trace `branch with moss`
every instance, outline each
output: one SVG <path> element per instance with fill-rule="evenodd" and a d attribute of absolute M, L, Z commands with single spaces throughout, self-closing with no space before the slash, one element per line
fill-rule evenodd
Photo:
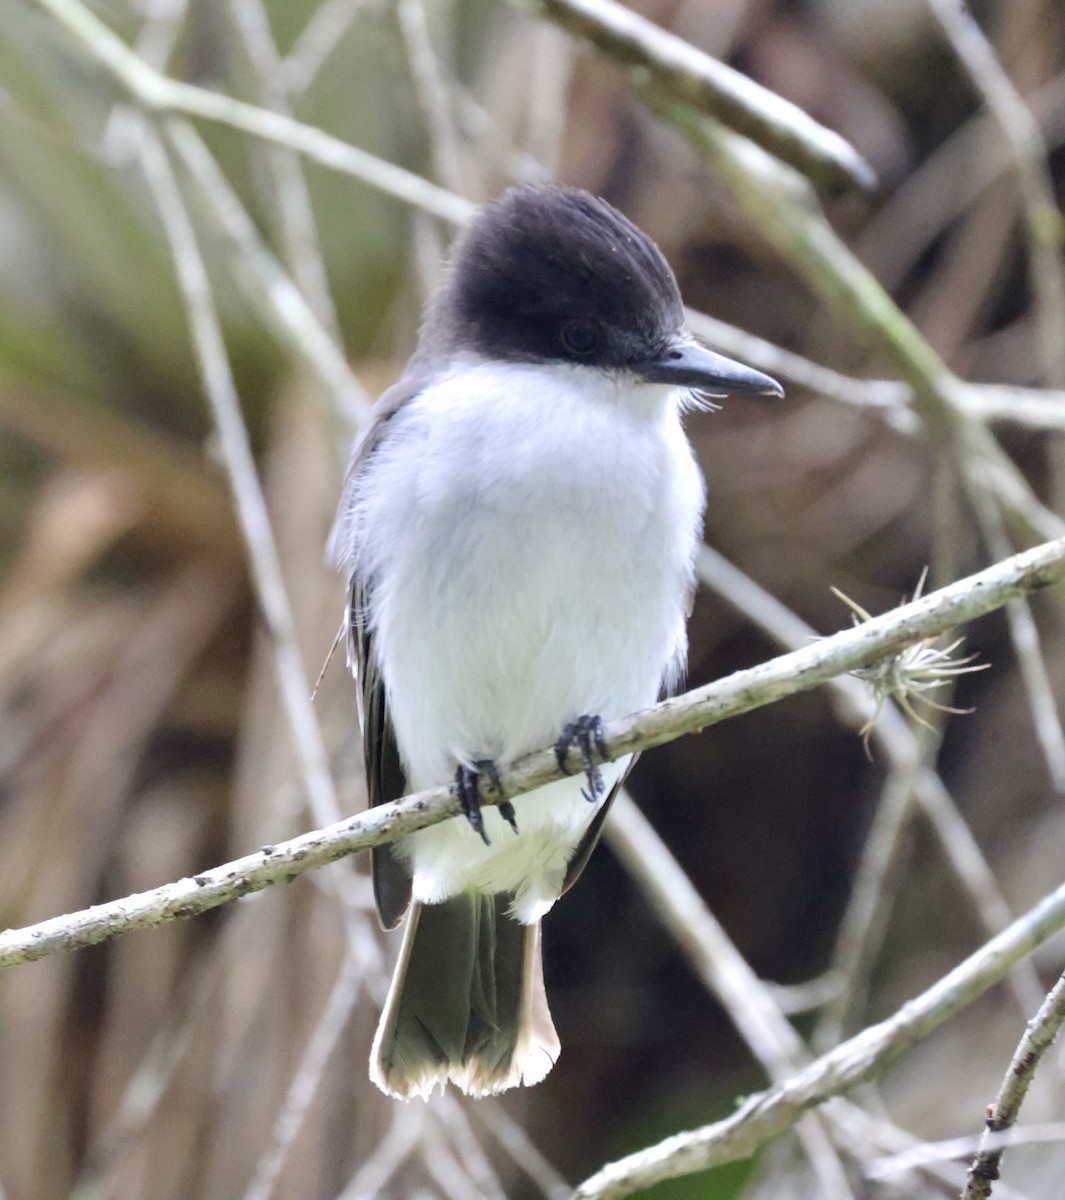
<path fill-rule="evenodd" d="M 612 759 L 656 746 L 813 687 L 839 675 L 873 664 L 1001 607 L 1013 599 L 1065 581 L 1065 538 L 1017 555 L 922 598 L 808 646 L 606 724 L 605 757 Z M 11 966 L 102 941 L 120 933 L 151 927 L 177 918 L 193 916 L 374 846 L 382 844 L 461 813 L 460 803 L 452 787 L 437 787 L 318 829 L 183 880 L 24 928 L 0 932 L 0 967 Z M 553 747 L 548 747 L 501 766 L 499 790 L 482 781 L 482 803 L 498 804 L 562 778 Z"/>

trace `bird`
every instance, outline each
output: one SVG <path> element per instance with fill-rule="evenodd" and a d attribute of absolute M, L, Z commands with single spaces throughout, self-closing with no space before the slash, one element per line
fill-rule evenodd
<path fill-rule="evenodd" d="M 513 187 L 479 208 L 453 248 L 441 285 L 426 307 L 416 348 L 398 382 L 382 394 L 354 445 L 330 539 L 330 554 L 347 583 L 346 635 L 356 688 L 369 800 L 373 806 L 452 781 L 464 813 L 372 850 L 376 910 L 385 930 L 407 924 L 371 1053 L 370 1078 L 391 1097 L 425 1097 L 449 1083 L 476 1097 L 542 1081 L 561 1051 L 546 997 L 541 948 L 541 919 L 582 872 L 634 757 L 606 760 L 602 723 L 648 706 L 677 685 L 685 665 L 695 555 L 700 539 L 706 487 L 680 420 L 684 412 L 733 394 L 781 396 L 776 380 L 704 347 L 687 332 L 676 278 L 656 243 L 604 199 L 560 183 Z M 497 806 L 479 805 L 481 782 L 498 783 L 498 764 L 551 744 L 567 777 Z"/>

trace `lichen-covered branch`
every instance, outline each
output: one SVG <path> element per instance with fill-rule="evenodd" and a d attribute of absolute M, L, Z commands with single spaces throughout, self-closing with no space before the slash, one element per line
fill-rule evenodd
<path fill-rule="evenodd" d="M 748 1099 L 732 1116 L 699 1129 L 682 1133 L 603 1168 L 577 1188 L 573 1200 L 619 1200 L 658 1182 L 751 1156 L 760 1146 L 795 1125 L 807 1110 L 877 1075 L 956 1012 L 1003 978 L 1014 964 L 1065 926 L 1065 887 L 1061 886 L 923 993 L 908 1002 L 887 1020 L 869 1027 L 780 1084 Z"/>
<path fill-rule="evenodd" d="M 1065 581 L 1065 538 L 1017 555 L 918 600 L 808 646 L 612 722 L 604 728 L 608 756 L 614 758 L 657 745 L 810 688 L 994 610 L 1017 597 Z M 327 864 L 458 814 L 461 806 L 451 787 L 437 787 L 330 825 L 171 884 L 24 928 L 0 933 L 0 968 L 99 942 L 117 934 L 197 914 Z M 501 791 L 485 790 L 483 803 L 497 804 L 561 778 L 553 746 L 500 767 Z"/>

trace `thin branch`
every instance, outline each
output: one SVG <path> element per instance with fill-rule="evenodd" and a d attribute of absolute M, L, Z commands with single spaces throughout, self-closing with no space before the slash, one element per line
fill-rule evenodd
<path fill-rule="evenodd" d="M 310 194 L 299 156 L 287 149 L 255 143 L 262 152 L 269 170 L 270 186 L 267 199 L 273 207 L 282 253 L 297 286 L 335 344 L 341 342 L 339 324 L 323 257 Z M 258 89 L 265 107 L 291 117 L 292 113 L 281 79 L 281 57 L 274 40 L 263 0 L 230 0 L 229 9 L 257 79 Z"/>
<path fill-rule="evenodd" d="M 767 987 L 761 982 L 736 948 L 660 837 L 624 790 L 615 800 L 610 819 L 604 829 L 605 839 L 635 879 L 663 926 L 667 929 L 711 994 L 717 997 L 772 1081 L 781 1081 L 809 1059 L 799 1035 L 775 1005 Z M 811 1116 L 800 1121 L 797 1132 L 818 1180 L 819 1194 L 826 1200 L 853 1195 L 838 1154 L 822 1124 Z"/>
<path fill-rule="evenodd" d="M 604 826 L 604 839 L 637 882 L 651 908 L 710 993 L 720 1001 L 739 1033 L 772 1080 L 779 1081 L 808 1059 L 802 1039 L 773 1002 L 769 990 L 744 959 L 655 830 L 624 790 L 615 800 L 609 821 Z"/>
<path fill-rule="evenodd" d="M 996 880 L 971 831 L 938 774 L 928 767 L 916 777 L 916 796 L 922 812 L 932 829 L 948 864 L 967 893 L 989 937 L 1003 930 L 1013 919 Z M 778 600 L 713 549 L 704 545 L 700 548 L 696 567 L 700 581 L 785 649 L 798 649 L 816 639 L 816 632 Z M 877 753 L 892 767 L 903 771 L 918 758 L 919 750 L 915 736 L 902 714 L 889 702 L 881 710 L 869 737 Z M 858 734 L 865 728 L 876 707 L 868 687 L 852 676 L 838 676 L 828 681 L 829 698 L 838 719 Z M 1009 978 L 1022 1013 L 1028 1013 L 1041 1002 L 1045 990 L 1031 964 L 1021 964 Z M 832 976 L 828 981 L 838 993 L 843 982 Z"/>
<path fill-rule="evenodd" d="M 1034 538 L 1056 538 L 1065 534 L 1065 522 L 1035 498 L 1025 479 L 971 409 L 972 387 L 955 376 L 868 270 L 845 245 L 825 219 L 807 182 L 783 163 L 770 157 L 758 146 L 685 107 L 648 93 L 648 103 L 683 135 L 698 152 L 714 164 L 740 208 L 762 235 L 797 269 L 840 319 L 876 345 L 913 389 L 913 405 L 932 433 L 944 440 L 963 468 L 967 463 L 982 471 L 1002 508 Z"/>
<path fill-rule="evenodd" d="M 392 1108 L 392 1123 L 384 1136 L 379 1138 L 372 1153 L 362 1161 L 345 1188 L 337 1195 L 337 1200 L 361 1200 L 382 1195 L 390 1179 L 417 1147 L 422 1136 L 421 1126 L 410 1107 L 397 1105 Z"/>
<path fill-rule="evenodd" d="M 913 814 L 916 798 L 916 780 L 925 768 L 925 757 L 915 739 L 915 752 L 906 759 L 893 763 L 886 779 L 851 885 L 849 899 L 837 932 L 829 972 L 840 985 L 820 1014 L 813 1039 L 813 1045 L 822 1048 L 836 1044 L 848 1029 L 849 1019 L 862 999 L 891 914 L 893 897 L 889 886 L 892 868 L 898 856 L 902 834 Z"/>
<path fill-rule="evenodd" d="M 150 66 L 161 72 L 165 71 L 180 37 L 187 13 L 188 0 L 165 0 L 165 2 L 148 6 L 143 24 L 138 32 L 133 45 L 133 52 Z M 116 106 L 110 114 L 101 139 L 105 157 L 112 162 L 125 162 L 135 155 L 140 126 L 138 114 L 123 103 Z"/>
<path fill-rule="evenodd" d="M 969 406 L 973 414 L 991 422 L 1014 423 L 1038 430 L 1061 431 L 1065 428 L 1065 391 L 1019 387 L 999 384 L 972 384 L 968 394 Z"/>
<path fill-rule="evenodd" d="M 472 1110 L 514 1162 L 538 1188 L 546 1200 L 567 1200 L 572 1194 L 572 1187 L 530 1139 L 523 1127 L 509 1116 L 502 1106 L 493 1104 L 473 1106 Z"/>
<path fill-rule="evenodd" d="M 552 21 L 571 34 L 588 41 L 610 59 L 628 68 L 645 88 L 652 88 L 664 99 L 689 106 L 699 112 L 710 115 L 831 190 L 871 189 L 877 182 L 872 168 L 841 136 L 824 127 L 792 103 L 612 0 L 512 0 L 516 6 Z"/>
<path fill-rule="evenodd" d="M 290 1149 L 299 1131 L 338 1041 L 347 1023 L 360 992 L 366 965 L 360 961 L 348 945 L 335 982 L 290 1083 L 272 1129 L 269 1142 L 260 1155 L 251 1181 L 244 1194 L 244 1200 L 270 1200 Z"/>
<path fill-rule="evenodd" d="M 1051 1143 L 1065 1143 L 1065 1123 L 1050 1123 L 1016 1128 L 995 1132 L 988 1130 L 980 1137 L 960 1137 L 937 1142 L 922 1142 L 906 1150 L 875 1161 L 866 1166 L 865 1173 L 870 1180 L 877 1181 L 889 1179 L 893 1175 L 939 1163 L 970 1157 L 982 1149 L 1001 1152 L 1011 1147 Z"/>
<path fill-rule="evenodd" d="M 1048 995 L 1036 1016 L 1028 1025 L 1005 1074 L 994 1104 L 987 1117 L 985 1135 L 969 1172 L 961 1200 L 986 1200 L 991 1195 L 993 1181 L 997 1179 L 1004 1148 L 990 1145 L 990 1138 L 1013 1125 L 1043 1055 L 1053 1042 L 1065 1019 L 1065 975 L 1063 975 Z"/>
<path fill-rule="evenodd" d="M 685 954 L 689 963 L 720 1003 L 773 1082 L 780 1082 L 809 1061 L 809 1052 L 779 1006 L 779 995 L 786 990 L 758 979 L 693 886 L 655 830 L 624 791 L 618 797 L 603 836 L 640 887 L 654 912 Z M 845 1100 L 835 1100 L 826 1110 L 835 1140 L 860 1157 L 913 1149 L 912 1139 L 883 1121 L 874 1122 L 862 1109 Z M 820 1130 L 810 1134 L 805 1117 L 796 1131 L 817 1156 L 832 1148 Z M 1015 965 L 1011 976 L 1022 974 L 1025 985 L 1033 975 L 1037 1006 L 1044 992 L 1028 962 Z M 990 932 L 998 933 L 1012 918 L 1008 919 Z M 857 681 L 837 678 L 832 685 Z M 822 1183 L 825 1197 L 835 1194 Z"/>
<path fill-rule="evenodd" d="M 152 133 L 146 130 L 140 148 L 142 166 L 165 227 L 185 302 L 206 396 L 210 405 L 246 546 L 256 591 L 272 642 L 281 696 L 291 728 L 310 807 L 318 821 L 334 820 L 339 812 L 322 737 L 310 699 L 310 688 L 296 639 L 295 626 L 267 510 L 213 302 L 209 280 L 165 150 Z"/>
<path fill-rule="evenodd" d="M 914 392 L 906 383 L 894 380 L 862 379 L 848 376 L 699 311 L 686 309 L 688 329 L 717 349 L 798 386 L 858 408 L 873 410 L 875 414 L 899 432 L 909 435 L 919 435 L 924 429 L 921 419 L 910 406 Z"/>
<path fill-rule="evenodd" d="M 141 107 L 158 114 L 180 114 L 212 120 L 296 151 L 326 167 L 352 176 L 372 187 L 450 223 L 461 226 L 474 212 L 470 203 L 416 175 L 290 117 L 189 84 L 165 77 L 147 64 L 79 0 L 36 0 L 118 81 Z"/>
<path fill-rule="evenodd" d="M 415 95 L 429 139 L 431 155 L 436 178 L 453 193 L 465 196 L 470 190 L 467 184 L 463 150 L 453 118 L 451 97 L 433 46 L 428 16 L 424 0 L 397 0 L 396 16 L 404 44 Z"/>
<path fill-rule="evenodd" d="M 962 0 L 928 0 L 932 10 L 975 90 L 981 95 L 1009 143 L 1015 159 L 1023 199 L 1025 228 L 1029 245 L 1031 282 L 1035 298 L 1041 350 L 1048 380 L 1057 387 L 1065 386 L 1065 345 L 1060 334 L 1065 325 L 1065 269 L 1061 259 L 1065 238 L 1065 218 L 1057 203 L 1048 163 L 1048 150 L 1037 120 L 1005 71 L 992 46 Z"/>
<path fill-rule="evenodd" d="M 607 758 L 613 759 L 674 740 L 678 737 L 810 688 L 1000 607 L 1021 595 L 1065 580 L 1065 538 L 1024 552 L 913 602 L 805 647 L 609 723 L 604 727 Z M 201 913 L 245 895 L 459 814 L 462 808 L 452 787 L 436 787 L 280 843 L 197 875 L 149 891 L 0 934 L 0 968 L 102 941 L 119 933 Z M 481 802 L 494 805 L 562 778 L 553 746 L 526 755 L 500 770 L 500 791 L 486 785 Z M 327 777 L 329 799 L 335 797 Z"/>
<path fill-rule="evenodd" d="M 1006 606 L 1005 610 L 1011 642 L 1016 656 L 1034 728 L 1054 791 L 1065 794 L 1065 735 L 1041 645 L 1039 633 L 1029 603 L 1019 598 Z M 996 560 L 1009 554 L 1011 547 L 1000 510 L 987 490 L 978 470 L 970 462 L 965 465 L 963 483 L 989 554 Z"/>
<path fill-rule="evenodd" d="M 310 87 L 318 73 L 345 35 L 354 20 L 366 6 L 368 0 L 324 0 L 313 12 L 282 62 L 277 77 L 277 85 L 289 96 L 299 96 Z"/>
<path fill-rule="evenodd" d="M 693 1131 L 682 1133 L 603 1168 L 577 1188 L 573 1200 L 617 1200 L 661 1181 L 748 1157 L 766 1142 L 792 1127 L 807 1110 L 883 1072 L 891 1063 L 1004 976 L 1012 965 L 1065 927 L 1065 887 L 1061 886 L 966 960 L 886 1020 L 867 1029 L 802 1070 L 786 1082 L 750 1098 L 730 1117 Z"/>
<path fill-rule="evenodd" d="M 696 310 L 686 309 L 687 321 L 692 332 L 719 350 L 796 386 L 870 412 L 898 432 L 912 436 L 926 433 L 925 425 L 913 407 L 914 388 L 900 380 L 855 378 L 844 374 Z M 965 403 L 967 414 L 989 423 L 1013 424 L 1040 431 L 1065 431 L 1065 391 L 997 384 L 973 383 L 966 386 Z"/>
<path fill-rule="evenodd" d="M 369 411 L 370 401 L 335 340 L 276 256 L 266 245 L 261 234 L 198 133 L 188 122 L 174 118 L 164 123 L 167 136 L 196 186 L 198 200 L 220 231 L 236 263 L 235 278 L 244 283 L 245 294 L 276 333 L 324 385 L 348 436 Z M 350 437 L 337 437 L 338 445 L 343 445 Z"/>

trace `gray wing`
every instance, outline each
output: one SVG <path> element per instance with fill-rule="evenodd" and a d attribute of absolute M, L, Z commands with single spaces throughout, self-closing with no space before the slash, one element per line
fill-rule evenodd
<path fill-rule="evenodd" d="M 420 392 L 421 380 L 404 378 L 382 395 L 367 426 L 353 449 L 338 513 L 330 536 L 329 553 L 336 565 L 348 573 L 350 588 L 347 618 L 348 660 L 356 678 L 365 770 L 371 807 L 397 800 L 406 793 L 407 784 L 388 708 L 387 696 L 375 653 L 373 632 L 366 618 L 372 604 L 373 580 L 362 577 L 357 566 L 355 497 L 362 472 L 387 434 L 389 421 L 402 406 Z M 372 873 L 375 898 L 380 921 L 386 930 L 395 927 L 402 918 L 411 900 L 411 874 L 408 866 L 390 844 L 372 849 Z"/>

